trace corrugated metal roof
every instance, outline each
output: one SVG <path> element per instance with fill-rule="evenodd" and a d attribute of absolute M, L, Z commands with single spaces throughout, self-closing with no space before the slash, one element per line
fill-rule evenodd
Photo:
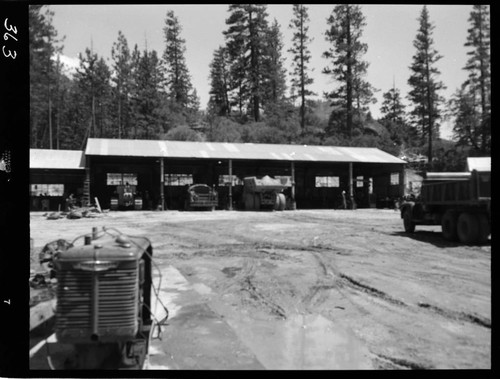
<path fill-rule="evenodd" d="M 376 148 L 354 147 L 342 147 L 298 145 L 238 143 L 204 142 L 196 142 L 153 140 L 98 139 L 90 138 L 87 142 L 86 155 L 93 156 L 125 156 L 179 158 L 200 158 L 246 160 L 272 160 L 295 161 L 342 162 L 383 163 L 395 163 L 404 164 L 404 161 Z"/>
<path fill-rule="evenodd" d="M 482 172 L 487 172 L 491 171 L 491 157 L 468 157 L 467 159 L 467 163 L 468 171 L 476 170 Z"/>
<path fill-rule="evenodd" d="M 40 149 L 30 149 L 30 168 L 45 169 L 85 169 L 85 157 L 83 151 L 76 150 L 62 150 Z"/>

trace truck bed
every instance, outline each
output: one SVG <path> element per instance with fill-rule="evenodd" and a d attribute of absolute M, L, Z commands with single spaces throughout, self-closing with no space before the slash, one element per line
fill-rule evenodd
<path fill-rule="evenodd" d="M 469 175 L 446 175 L 450 173 L 437 173 L 429 176 L 425 179 L 421 189 L 421 196 L 425 204 L 433 205 L 434 204 L 465 204 L 482 203 L 491 199 L 491 189 L 490 174 L 473 172 Z"/>

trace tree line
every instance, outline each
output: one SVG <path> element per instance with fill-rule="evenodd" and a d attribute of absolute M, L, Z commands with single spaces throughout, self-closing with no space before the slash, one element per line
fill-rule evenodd
<path fill-rule="evenodd" d="M 47 6 L 33 5 L 29 6 L 30 62 L 30 144 L 31 148 L 82 149 L 88 137 L 330 145 L 377 147 L 396 156 L 422 154 L 428 157 L 428 168 L 454 170 L 464 169 L 466 155 L 489 155 L 491 151 L 491 83 L 489 6 L 471 5 L 467 38 L 464 42 L 468 56 L 463 68 L 469 77 L 449 100 L 439 94 L 445 88 L 436 64 L 442 57 L 434 46 L 432 22 L 427 7 L 423 5 L 419 18 L 408 82 L 410 89 L 407 96 L 410 106 L 406 109 L 401 92 L 394 85 L 383 94 L 379 120 L 373 119 L 368 107 L 376 102 L 374 95 L 377 91 L 365 78 L 370 64 L 363 58 L 369 47 L 362 40 L 366 20 L 359 5 L 343 4 L 334 6 L 326 21 L 324 37 L 329 44 L 323 55 L 327 63 L 321 72 L 334 83 L 330 91 L 323 94 L 322 100 L 314 100 L 311 58 L 308 7 L 302 4 L 293 4 L 293 17 L 287 26 L 294 34 L 286 52 L 280 23 L 269 19 L 266 4 L 230 4 L 225 22 L 224 41 L 207 61 L 209 66 L 210 98 L 205 110 L 200 110 L 200 101 L 185 59 L 186 42 L 182 35 L 182 26 L 173 11 L 167 11 L 163 26 L 164 50 L 160 52 L 146 48 L 130 47 L 124 34 L 120 30 L 111 50 L 111 66 L 90 47 L 80 54 L 80 65 L 73 76 L 67 75 L 59 58 L 64 42 L 52 24 L 54 14 Z M 454 142 L 439 139 L 440 123 L 448 118 L 453 120 Z M 287 72 L 284 60 L 291 56 L 291 71 Z"/>

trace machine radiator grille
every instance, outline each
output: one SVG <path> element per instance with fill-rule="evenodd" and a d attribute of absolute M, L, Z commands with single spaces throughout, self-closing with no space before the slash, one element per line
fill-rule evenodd
<path fill-rule="evenodd" d="M 90 332 L 92 328 L 92 320 L 97 316 L 97 325 L 99 333 L 107 334 L 114 330 L 126 330 L 135 329 L 137 325 L 138 305 L 138 275 L 137 262 L 124 264 L 117 269 L 97 273 L 79 270 L 62 270 L 58 275 L 57 305 L 56 318 L 56 328 L 62 331 L 69 329 L 80 329 L 80 332 Z M 94 301 L 94 296 L 97 296 L 97 302 Z"/>

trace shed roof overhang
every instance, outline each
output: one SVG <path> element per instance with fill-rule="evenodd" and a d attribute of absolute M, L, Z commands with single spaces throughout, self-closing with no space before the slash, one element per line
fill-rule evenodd
<path fill-rule="evenodd" d="M 96 139 L 92 138 L 88 140 L 85 152 L 86 156 L 118 156 L 164 158 L 252 160 L 260 160 L 322 162 L 384 163 L 397 164 L 405 164 L 406 162 L 377 148 L 357 147 L 344 147 L 297 145 L 240 143 L 168 141 L 162 140 L 135 140 L 113 139 Z"/>
<path fill-rule="evenodd" d="M 85 170 L 85 158 L 84 151 L 74 150 L 64 150 L 42 149 L 30 149 L 30 169 L 51 169 L 74 170 Z"/>

